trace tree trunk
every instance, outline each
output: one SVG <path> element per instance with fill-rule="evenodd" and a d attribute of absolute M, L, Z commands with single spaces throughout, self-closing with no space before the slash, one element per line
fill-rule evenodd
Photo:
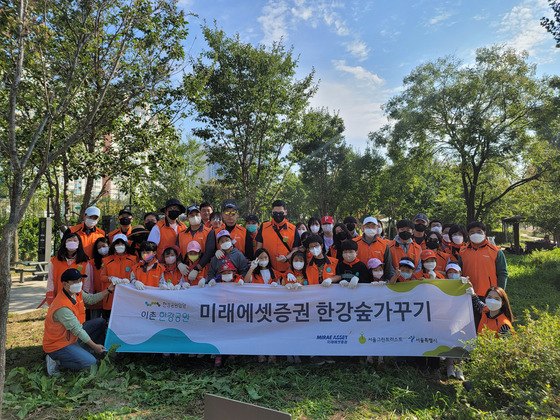
<path fill-rule="evenodd" d="M 1 418 L 1 409 L 3 401 L 3 397 L 4 383 L 6 375 L 5 369 L 6 365 L 6 348 L 7 324 L 11 286 L 10 263 L 12 249 L 17 230 L 17 223 L 12 222 L 8 222 L 4 227 L 0 244 L 0 420 Z"/>

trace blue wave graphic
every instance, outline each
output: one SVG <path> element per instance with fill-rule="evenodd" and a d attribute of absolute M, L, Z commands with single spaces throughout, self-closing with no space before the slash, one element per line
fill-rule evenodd
<path fill-rule="evenodd" d="M 108 350 L 114 344 L 120 345 L 116 352 L 158 353 L 185 353 L 208 354 L 220 354 L 219 350 L 213 345 L 206 343 L 197 343 L 192 341 L 186 334 L 179 330 L 175 329 L 165 329 L 156 333 L 143 343 L 135 344 L 128 344 L 121 339 L 110 329 L 108 329 L 105 342 L 105 346 Z"/>

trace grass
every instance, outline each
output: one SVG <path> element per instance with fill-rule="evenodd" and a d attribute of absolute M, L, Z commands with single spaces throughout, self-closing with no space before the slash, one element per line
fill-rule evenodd
<path fill-rule="evenodd" d="M 297 419 L 362 419 L 366 418 L 421 419 L 458 418 L 500 418 L 501 415 L 488 413 L 470 404 L 459 380 L 447 380 L 445 369 L 424 371 L 411 367 L 396 367 L 392 358 L 386 358 L 386 363 L 380 367 L 365 365 L 362 358 L 338 358 L 335 365 L 316 366 L 312 364 L 291 365 L 281 361 L 276 365 L 258 365 L 253 357 L 239 357 L 219 370 L 214 369 L 209 358 L 200 359 L 184 356 L 164 358 L 160 355 L 119 354 L 114 360 L 106 359 L 97 371 L 76 374 L 66 373 L 57 378 L 51 378 L 46 375 L 41 344 L 45 309 L 25 314 L 9 316 L 7 343 L 7 369 L 9 373 L 4 396 L 4 418 L 53 419 L 199 419 L 203 417 L 203 401 L 205 393 L 211 393 L 287 412 Z M 530 256 L 508 256 L 510 276 L 507 287 L 513 311 L 520 323 L 527 321 L 524 311 L 531 308 L 555 310 L 560 305 L 560 249 L 552 252 L 535 253 Z"/>

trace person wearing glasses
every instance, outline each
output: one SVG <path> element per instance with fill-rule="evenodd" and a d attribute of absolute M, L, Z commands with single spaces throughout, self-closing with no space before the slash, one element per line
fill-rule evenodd
<path fill-rule="evenodd" d="M 253 260 L 253 251 L 252 238 L 250 234 L 246 229 L 246 228 L 236 223 L 238 214 L 238 209 L 235 203 L 229 202 L 231 203 L 225 203 L 222 208 L 222 218 L 225 225 L 225 229 L 229 232 L 234 246 L 249 260 Z"/>

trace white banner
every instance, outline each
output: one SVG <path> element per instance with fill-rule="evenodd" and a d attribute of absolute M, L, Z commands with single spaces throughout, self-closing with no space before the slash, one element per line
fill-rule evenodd
<path fill-rule="evenodd" d="M 471 297 L 465 294 L 466 286 L 459 280 L 425 280 L 379 286 L 360 284 L 353 291 L 335 284 L 328 288 L 320 286 L 306 286 L 297 291 L 264 285 L 219 283 L 215 286 L 172 291 L 149 288 L 140 292 L 130 285 L 117 285 L 105 346 L 120 345 L 118 352 L 224 354 L 239 355 L 303 355 L 362 356 L 366 355 L 409 356 L 439 356 L 466 357 L 465 342 L 475 337 Z"/>

